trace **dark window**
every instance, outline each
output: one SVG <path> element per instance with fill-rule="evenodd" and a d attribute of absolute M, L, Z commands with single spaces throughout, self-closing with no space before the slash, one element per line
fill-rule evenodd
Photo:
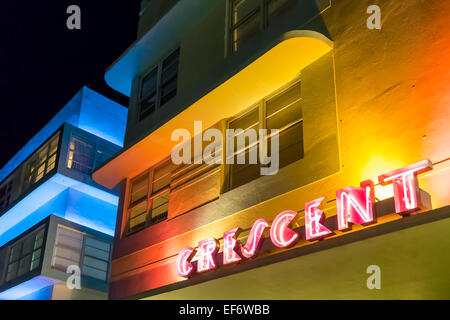
<path fill-rule="evenodd" d="M 142 81 L 141 94 L 141 102 L 139 119 L 141 120 L 156 110 L 157 96 L 157 81 L 158 69 L 156 68 L 148 74 Z"/>
<path fill-rule="evenodd" d="M 0 213 L 7 208 L 10 202 L 12 189 L 13 184 L 13 180 L 11 179 L 10 179 L 6 181 L 0 186 Z"/>
<path fill-rule="evenodd" d="M 229 173 L 230 189 L 236 188 L 260 177 L 260 169 L 263 164 L 259 163 L 259 158 L 256 164 L 250 163 L 250 154 L 252 153 L 257 155 L 259 142 L 258 137 L 251 144 L 249 129 L 268 129 L 270 134 L 270 129 L 279 129 L 279 169 L 291 163 L 303 158 L 303 123 L 301 105 L 301 83 L 298 82 L 282 92 L 274 96 L 259 103 L 258 106 L 241 116 L 231 121 L 228 125 L 229 129 L 243 129 L 234 136 L 234 164 L 231 163 Z M 237 145 L 239 136 L 242 140 L 245 136 L 245 147 L 238 150 Z M 269 136 L 268 141 L 268 150 L 270 156 L 271 154 L 271 139 Z M 245 163 L 241 164 L 237 163 L 239 156 L 245 159 Z M 261 119 L 260 115 L 265 115 Z M 264 123 L 260 123 L 260 118 Z"/>
<path fill-rule="evenodd" d="M 154 112 L 176 96 L 177 92 L 179 57 L 180 50 L 179 48 L 172 53 L 161 63 L 142 79 L 141 88 L 140 104 L 139 121 L 145 118 Z"/>
<path fill-rule="evenodd" d="M 289 9 L 297 0 L 233 0 L 232 5 L 230 37 L 232 42 L 232 51 L 235 52 L 251 37 L 265 28 Z"/>
<path fill-rule="evenodd" d="M 12 245 L 10 248 L 5 282 L 9 282 L 26 274 L 38 268 L 40 264 L 42 253 L 42 249 L 44 238 L 44 229 L 41 229 Z"/>

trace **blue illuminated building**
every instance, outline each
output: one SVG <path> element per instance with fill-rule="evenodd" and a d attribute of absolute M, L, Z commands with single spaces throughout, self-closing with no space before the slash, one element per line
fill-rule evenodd
<path fill-rule="evenodd" d="M 127 109 L 90 89 L 84 86 L 46 126 L 37 133 L 0 171 L 0 299 L 103 299 L 107 297 L 110 256 L 116 220 L 118 193 L 100 186 L 92 180 L 91 174 L 94 169 L 115 155 L 123 146 L 127 115 Z M 81 289 L 68 289 L 66 281 L 71 274 L 67 273 L 67 266 L 78 266 L 81 271 Z"/>

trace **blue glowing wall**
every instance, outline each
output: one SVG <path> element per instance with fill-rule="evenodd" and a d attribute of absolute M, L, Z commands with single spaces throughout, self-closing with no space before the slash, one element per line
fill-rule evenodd
<path fill-rule="evenodd" d="M 121 147 L 123 146 L 128 109 L 84 86 L 47 124 L 47 125 L 28 141 L 28 142 L 0 171 L 0 182 L 4 179 L 25 160 L 60 127 L 66 122 L 74 126 L 87 131 L 95 135 Z"/>

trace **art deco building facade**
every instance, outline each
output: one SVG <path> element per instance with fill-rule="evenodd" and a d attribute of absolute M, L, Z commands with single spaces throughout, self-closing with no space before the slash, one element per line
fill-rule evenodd
<path fill-rule="evenodd" d="M 131 97 L 123 151 L 94 172 L 93 179 L 106 188 L 120 188 L 120 196 L 111 267 L 110 298 L 191 299 L 369 299 L 450 298 L 449 254 L 450 191 L 450 51 L 448 21 L 449 3 L 445 1 L 261 0 L 143 0 L 137 41 L 106 71 L 105 79 L 111 87 Z M 201 121 L 202 129 L 215 128 L 224 133 L 226 129 L 279 129 L 279 170 L 277 174 L 262 176 L 259 171 L 265 164 L 230 164 L 224 158 L 250 154 L 253 144 L 240 149 L 224 150 L 222 163 L 174 164 L 170 154 L 178 142 L 171 139 L 175 129 L 186 129 L 192 138 L 200 132 L 194 129 L 196 121 Z M 381 29 L 367 28 L 368 7 L 375 4 L 381 9 Z M 381 290 L 367 285 L 371 270 L 381 271 Z"/>
<path fill-rule="evenodd" d="M 91 177 L 92 171 L 120 150 L 123 145 L 127 113 L 125 108 L 84 86 L 48 124 L 36 134 L 0 171 L 0 299 L 106 299 L 108 294 L 108 283 L 110 263 L 118 200 L 118 193 L 105 188 L 94 182 Z M 73 271 L 67 272 L 71 265 L 80 267 L 81 274 L 81 288 L 72 290 L 67 287 L 66 281 Z"/>

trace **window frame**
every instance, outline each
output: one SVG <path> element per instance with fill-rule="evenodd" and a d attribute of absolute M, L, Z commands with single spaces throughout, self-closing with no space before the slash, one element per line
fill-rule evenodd
<path fill-rule="evenodd" d="M 53 270 L 66 273 L 66 270 L 62 270 L 54 264 L 54 260 L 57 255 L 57 247 L 67 248 L 64 245 L 59 245 L 58 242 L 59 230 L 64 229 L 77 234 L 81 235 L 81 244 L 80 251 L 76 253 L 80 254 L 79 255 L 78 266 L 81 272 L 81 276 L 103 282 L 108 283 L 110 270 L 111 270 L 112 244 L 106 240 L 92 235 L 87 233 L 70 227 L 62 224 L 58 224 L 56 230 L 57 230 L 56 234 L 55 241 L 52 248 L 52 253 L 50 267 Z M 109 248 L 108 261 L 101 258 L 92 256 L 85 253 L 86 249 L 86 246 L 93 247 L 86 244 L 86 238 L 90 238 L 100 242 L 108 243 Z M 90 276 L 84 273 L 85 260 L 85 256 L 105 262 L 107 262 L 107 268 L 105 271 L 91 266 L 86 266 L 95 269 L 105 272 L 105 280 Z M 73 260 L 74 264 L 77 262 Z M 103 251 L 105 250 L 97 249 Z"/>
<path fill-rule="evenodd" d="M 12 201 L 11 200 L 13 195 L 14 185 L 14 176 L 10 175 L 12 176 L 9 176 L 5 179 L 3 181 L 0 185 L 0 190 L 4 188 L 5 190 L 3 195 L 0 195 L 0 217 L 4 211 L 8 208 Z"/>
<path fill-rule="evenodd" d="M 142 173 L 130 180 L 127 190 L 128 197 L 126 199 L 126 222 L 125 235 L 127 236 L 138 232 L 142 230 L 167 220 L 168 218 L 168 211 L 156 217 L 163 216 L 158 220 L 152 223 L 152 210 L 153 200 L 167 192 L 169 193 L 169 198 L 167 202 L 167 206 L 170 200 L 171 186 L 170 180 L 167 185 L 155 192 L 153 192 L 154 172 L 165 165 L 167 163 L 172 163 L 170 155 Z M 132 202 L 132 188 L 134 183 L 147 175 L 147 192 L 145 196 L 133 202 Z M 145 214 L 145 221 L 133 229 L 130 227 L 131 215 L 131 210 L 145 203 L 146 201 L 146 211 L 138 216 Z M 171 177 L 172 173 L 172 169 L 168 173 Z"/>
<path fill-rule="evenodd" d="M 23 193 L 37 185 L 43 181 L 53 172 L 58 169 L 59 160 L 61 152 L 62 135 L 62 131 L 60 128 L 57 132 L 52 135 L 41 145 L 37 148 L 23 164 L 21 183 L 21 193 Z M 44 160 L 45 166 L 43 173 L 43 176 L 39 180 L 32 182 L 33 174 L 30 170 L 32 164 L 38 163 L 39 153 L 45 148 L 47 148 L 47 153 L 46 160 Z M 54 140 L 58 139 L 57 147 L 55 152 L 50 154 L 50 146 Z M 48 163 L 51 157 L 55 156 L 54 167 L 49 171 L 47 173 L 48 167 Z M 39 170 L 39 167 L 36 167 L 35 170 Z"/>
<path fill-rule="evenodd" d="M 76 132 L 72 132 L 70 136 L 69 142 L 67 147 L 67 151 L 66 160 L 64 164 L 64 167 L 69 170 L 72 170 L 81 174 L 91 176 L 93 171 L 100 165 L 106 161 L 106 159 L 99 163 L 99 154 L 103 154 L 105 151 L 111 154 L 111 158 L 115 153 L 101 143 L 95 142 L 88 138 L 86 138 Z M 94 150 L 94 155 L 92 163 L 92 167 L 90 172 L 86 173 L 80 170 L 73 168 L 73 166 L 69 168 L 70 155 L 72 139 L 79 139 L 83 143 L 88 144 L 93 146 Z"/>
<path fill-rule="evenodd" d="M 29 274 L 41 268 L 43 263 L 45 251 L 47 233 L 47 229 L 46 224 L 34 230 L 22 238 L 9 245 L 7 251 L 7 257 L 4 270 L 3 277 L 3 283 L 8 284 L 23 278 Z M 18 274 L 21 260 L 22 260 L 28 256 L 30 256 L 30 260 L 28 264 L 28 271 L 20 275 Z M 24 255 L 23 251 L 25 242 L 31 238 L 33 238 L 33 248 L 28 254 Z M 13 261 L 9 261 L 11 260 L 12 249 L 19 244 L 20 246 L 20 252 L 17 259 Z M 14 277 L 8 280 L 8 270 L 10 265 L 15 264 L 13 263 L 17 263 L 17 265 Z M 42 241 L 39 247 L 34 248 L 36 241 L 37 235 L 41 233 L 42 231 Z M 33 259 L 34 253 L 40 250 L 39 258 Z M 31 269 L 32 265 L 35 260 L 39 260 L 38 264 L 35 268 Z"/>
<path fill-rule="evenodd" d="M 228 54 L 230 55 L 235 53 L 239 51 L 239 47 L 235 49 L 235 44 L 237 40 L 234 38 L 234 34 L 235 30 L 241 26 L 250 19 L 250 17 L 259 12 L 260 15 L 259 20 L 259 34 L 270 26 L 269 17 L 269 11 L 268 11 L 270 0 L 259 0 L 259 6 L 250 12 L 240 21 L 236 24 L 234 24 L 234 6 L 236 2 L 241 1 L 249 1 L 247 0 L 228 0 L 227 15 L 228 19 L 227 20 L 227 40 Z M 250 36 L 251 39 L 254 35 Z"/>
<path fill-rule="evenodd" d="M 149 68 L 140 76 L 139 76 L 137 97 L 138 97 L 137 119 L 137 123 L 142 122 L 143 120 L 148 118 L 151 114 L 155 114 L 158 110 L 178 95 L 179 81 L 179 70 L 181 51 L 181 46 L 178 44 L 174 49 L 170 50 L 168 54 L 165 55 L 156 63 Z M 166 60 L 173 54 L 178 51 L 177 81 L 177 91 L 175 95 L 163 104 L 161 104 L 162 94 L 162 89 L 163 65 Z M 151 96 L 149 94 L 146 96 L 142 96 L 143 90 L 144 79 L 153 72 L 156 70 L 156 99 L 155 104 L 154 111 L 142 117 L 142 104 L 144 100 Z"/>
<path fill-rule="evenodd" d="M 259 116 L 258 121 L 258 129 L 267 129 L 267 102 L 276 97 L 280 96 L 291 88 L 300 83 L 300 98 L 290 104 L 285 106 L 273 114 L 274 115 L 297 102 L 302 102 L 303 98 L 301 94 L 302 80 L 301 75 L 278 89 L 236 115 L 228 119 L 226 123 L 226 129 L 230 129 L 230 125 L 232 122 L 241 118 L 252 111 L 257 108 Z M 256 178 L 236 187 L 232 187 L 232 168 L 234 164 L 226 163 L 226 192 L 233 190 L 243 185 L 245 185 L 261 177 Z M 293 120 L 279 129 L 279 136 L 285 131 L 300 123 L 303 123 L 303 113 L 301 118 Z M 260 146 L 259 137 L 257 142 L 247 146 L 243 149 L 239 150 L 233 152 L 233 157 L 235 157 L 239 154 L 245 152 L 253 146 Z M 269 131 L 266 138 L 268 140 L 271 138 L 272 134 Z M 225 153 L 228 157 L 228 152 L 226 149 Z M 257 164 L 261 167 L 263 164 Z M 282 167 L 278 168 L 282 170 Z"/>

